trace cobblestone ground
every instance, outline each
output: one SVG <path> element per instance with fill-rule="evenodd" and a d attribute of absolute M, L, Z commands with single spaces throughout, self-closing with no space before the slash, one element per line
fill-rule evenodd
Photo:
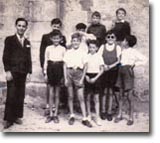
<path fill-rule="evenodd" d="M 11 128 L 4 130 L 3 131 L 3 127 L 2 116 L 1 117 L 0 124 L 0 130 L 4 132 L 148 132 L 149 130 L 149 117 L 148 113 L 138 113 L 138 112 L 134 114 L 135 120 L 135 121 L 134 125 L 130 126 L 128 126 L 126 125 L 128 116 L 124 116 L 124 120 L 118 123 L 114 123 L 112 120 L 111 122 L 102 120 L 102 126 L 98 126 L 93 122 L 92 121 L 93 127 L 91 128 L 86 127 L 81 124 L 81 116 L 79 115 L 76 116 L 76 121 L 74 125 L 72 126 L 68 125 L 68 124 L 67 120 L 68 116 L 67 114 L 60 114 L 60 123 L 58 124 L 53 123 L 53 122 L 45 124 L 45 118 L 43 115 L 43 110 L 34 109 L 34 110 L 30 108 L 25 105 L 24 112 L 23 125 L 19 125 L 15 124 Z M 3 113 L 4 107 L 1 107 L 1 112 L 0 114 L 2 115 Z"/>

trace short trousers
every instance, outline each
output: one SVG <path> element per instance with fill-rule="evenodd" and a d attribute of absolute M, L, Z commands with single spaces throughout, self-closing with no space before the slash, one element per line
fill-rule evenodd
<path fill-rule="evenodd" d="M 95 93 L 93 94 L 101 93 L 102 88 L 101 87 L 101 77 L 99 77 L 95 83 L 88 83 L 85 79 L 85 93 Z M 96 73 L 87 73 L 86 75 L 90 77 L 90 78 L 94 78 L 97 74 L 98 73 L 94 74 Z"/>
<path fill-rule="evenodd" d="M 115 86 L 126 91 L 130 90 L 134 88 L 134 72 L 132 68 L 130 67 L 132 66 L 127 65 L 125 66 L 123 66 L 119 67 L 119 69 L 117 81 Z"/>
<path fill-rule="evenodd" d="M 115 67 L 111 69 L 110 70 L 103 73 L 102 78 L 103 79 L 101 83 L 101 85 L 103 89 L 106 88 L 114 88 L 115 85 L 117 80 L 118 74 L 118 67 Z"/>
<path fill-rule="evenodd" d="M 84 84 L 80 85 L 79 83 L 82 77 L 83 73 L 83 69 L 78 68 L 76 69 L 71 68 L 67 68 L 67 72 L 68 86 L 67 87 L 75 86 L 73 87 L 78 88 L 83 88 L 84 86 Z"/>
<path fill-rule="evenodd" d="M 48 61 L 47 71 L 48 83 L 49 84 L 52 86 L 60 85 L 62 83 L 63 75 L 63 62 L 56 62 Z"/>

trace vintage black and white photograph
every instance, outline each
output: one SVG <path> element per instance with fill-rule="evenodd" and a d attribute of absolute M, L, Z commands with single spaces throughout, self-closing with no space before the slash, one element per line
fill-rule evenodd
<path fill-rule="evenodd" d="M 82 132 L 143 132 L 150 133 L 150 111 L 149 66 L 149 0 L 1 0 L 0 3 L 0 132 Z"/>

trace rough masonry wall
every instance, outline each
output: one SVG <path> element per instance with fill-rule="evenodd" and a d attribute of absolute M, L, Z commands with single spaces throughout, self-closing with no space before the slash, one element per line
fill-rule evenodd
<path fill-rule="evenodd" d="M 78 22 L 83 22 L 89 25 L 90 23 L 90 17 L 92 13 L 92 12 L 96 11 L 100 12 L 102 16 L 102 20 L 101 22 L 105 25 L 107 29 L 111 28 L 112 21 L 116 18 L 115 12 L 118 8 L 122 7 L 126 9 L 127 13 L 126 20 L 130 22 L 132 33 L 133 34 L 137 36 L 138 41 L 136 47 L 138 50 L 148 58 L 149 58 L 149 6 L 149 2 L 146 0 L 86 0 L 65 0 L 64 3 L 64 14 L 63 18 L 64 28 L 64 33 L 69 36 L 70 32 L 75 30 L 74 27 Z M 135 75 L 136 79 L 135 82 L 136 90 L 142 94 L 148 94 L 149 90 L 149 59 L 147 65 L 143 66 L 139 68 L 135 68 Z"/>
<path fill-rule="evenodd" d="M 101 12 L 102 16 L 102 23 L 105 24 L 107 29 L 109 29 L 113 20 L 115 19 L 115 12 L 117 8 L 122 7 L 126 8 L 127 14 L 127 20 L 131 23 L 132 33 L 136 35 L 138 39 L 138 43 L 136 47 L 139 51 L 143 53 L 147 57 L 149 57 L 149 4 L 147 0 L 1 0 L 0 3 L 0 64 L 0 81 L 4 80 L 2 58 L 3 46 L 4 38 L 9 35 L 14 33 L 15 29 L 14 28 L 14 22 L 17 17 L 26 17 L 29 21 L 29 28 L 27 34 L 28 38 L 32 41 L 32 51 L 33 69 L 32 82 L 43 82 L 43 77 L 41 73 L 41 70 L 39 62 L 39 47 L 42 34 L 47 33 L 51 30 L 50 27 L 50 21 L 57 16 L 61 18 L 63 22 L 63 26 L 62 30 L 67 39 L 70 34 L 75 30 L 74 27 L 78 22 L 83 22 L 89 25 L 90 23 L 90 17 L 92 12 L 97 11 Z M 141 68 L 135 68 L 136 82 L 136 90 L 143 94 L 148 94 L 149 90 L 149 64 Z"/>

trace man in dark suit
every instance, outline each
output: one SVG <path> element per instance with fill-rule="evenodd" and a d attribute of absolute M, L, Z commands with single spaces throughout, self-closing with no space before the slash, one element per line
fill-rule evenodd
<path fill-rule="evenodd" d="M 24 34 L 27 28 L 28 24 L 28 22 L 23 18 L 18 18 L 15 23 L 16 30 L 16 34 L 12 36 L 7 37 L 5 40 L 4 46 L 3 59 L 4 69 L 6 73 L 7 87 L 7 97 L 5 107 L 5 112 L 4 117 L 5 123 L 4 128 L 7 128 L 14 124 L 12 123 L 22 124 L 22 120 L 21 119 L 23 116 L 23 108 L 25 93 L 25 86 L 26 78 L 30 79 L 30 74 L 32 73 L 31 52 L 31 47 L 30 43 L 24 36 Z"/>
<path fill-rule="evenodd" d="M 45 33 L 42 37 L 40 48 L 40 63 L 42 70 L 42 72 L 44 75 L 43 70 L 44 72 L 43 68 L 45 59 L 45 51 L 48 46 L 52 45 L 52 41 L 50 39 L 50 35 L 51 31 L 50 33 L 46 34 Z M 54 29 L 60 30 L 62 26 L 62 23 L 60 19 L 58 18 L 56 18 L 51 21 L 51 26 L 52 30 L 56 30 Z M 47 104 L 46 105 L 46 110 L 45 114 L 46 116 L 49 112 L 48 107 L 49 109 L 49 89 L 50 85 L 48 83 L 47 85 L 47 95 L 46 100 Z M 60 43 L 62 46 L 66 47 L 66 39 L 64 35 L 62 35 Z"/>

